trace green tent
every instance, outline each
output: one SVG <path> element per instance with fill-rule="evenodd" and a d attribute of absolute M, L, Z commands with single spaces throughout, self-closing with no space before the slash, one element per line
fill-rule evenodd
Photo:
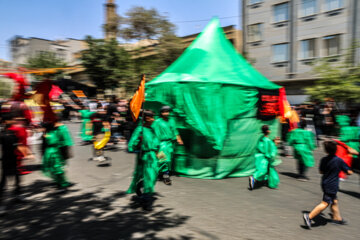
<path fill-rule="evenodd" d="M 277 90 L 281 87 L 271 82 L 252 67 L 234 48 L 223 32 L 218 19 L 213 19 L 204 30 L 174 63 L 156 78 L 146 84 L 146 107 L 156 110 L 162 105 L 168 105 L 172 107 L 184 145 L 176 147 L 176 157 L 173 168 L 179 175 L 197 178 L 218 179 L 229 177 L 235 177 L 248 176 L 254 172 L 254 151 L 260 135 L 260 128 L 265 122 L 256 119 L 259 89 Z M 273 133 L 277 132 L 277 120 L 266 121 L 272 127 Z"/>

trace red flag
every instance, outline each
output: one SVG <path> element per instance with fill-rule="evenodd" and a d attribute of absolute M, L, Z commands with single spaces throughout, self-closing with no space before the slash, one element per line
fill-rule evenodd
<path fill-rule="evenodd" d="M 134 122 L 138 119 L 143 102 L 145 102 L 145 75 L 142 75 L 142 79 L 140 85 L 132 98 L 132 99 L 130 102 L 130 108 L 132 117 Z"/>
<path fill-rule="evenodd" d="M 56 122 L 57 120 L 56 114 L 53 111 L 50 104 L 50 98 L 49 93 L 51 92 L 53 85 L 52 86 L 52 81 L 48 79 L 45 80 L 36 86 L 36 93 L 33 97 L 34 101 L 41 106 L 42 110 L 44 111 L 43 118 L 43 122 Z"/>

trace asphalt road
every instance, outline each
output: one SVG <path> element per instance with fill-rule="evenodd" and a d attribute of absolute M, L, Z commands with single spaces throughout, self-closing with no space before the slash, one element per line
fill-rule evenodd
<path fill-rule="evenodd" d="M 40 160 L 26 162 L 35 171 L 23 177 L 24 192 L 29 201 L 25 204 L 15 203 L 8 193 L 7 203 L 8 207 L 6 215 L 0 217 L 0 239 L 201 239 L 353 239 L 360 239 L 360 180 L 358 175 L 354 175 L 340 185 L 341 191 L 338 195 L 342 216 L 350 223 L 345 226 L 336 226 L 328 222 L 330 210 L 326 210 L 316 221 L 316 226 L 309 230 L 303 228 L 302 212 L 311 210 L 321 199 L 320 176 L 317 172 L 317 166 L 309 171 L 310 182 L 300 182 L 295 179 L 295 161 L 292 157 L 283 158 L 283 163 L 277 167 L 281 181 L 279 189 L 274 190 L 264 187 L 249 192 L 247 178 L 236 178 L 220 180 L 204 180 L 173 177 L 173 186 L 167 186 L 160 182 L 156 184 L 157 197 L 153 212 L 144 212 L 133 200 L 133 195 L 126 195 L 125 192 L 130 183 L 133 169 L 135 156 L 121 151 L 107 151 L 106 155 L 112 157 L 112 165 L 108 167 L 98 167 L 96 163 L 88 160 L 91 155 L 90 146 L 80 146 L 77 134 L 80 124 L 68 124 L 78 145 L 74 149 L 75 157 L 69 161 L 67 172 L 69 180 L 75 184 L 67 194 L 58 194 L 48 178 L 42 175 L 39 166 Z M 315 153 L 317 163 L 324 154 L 320 148 Z"/>

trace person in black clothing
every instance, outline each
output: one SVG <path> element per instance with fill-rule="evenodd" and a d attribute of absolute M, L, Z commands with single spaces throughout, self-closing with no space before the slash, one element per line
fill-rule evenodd
<path fill-rule="evenodd" d="M 321 115 L 322 110 L 319 101 L 316 101 L 313 110 L 313 119 L 316 135 L 317 141 L 321 140 L 320 139 L 319 136 L 323 134 L 324 120 L 324 118 L 322 114 Z"/>
<path fill-rule="evenodd" d="M 9 129 L 13 123 L 13 113 L 10 112 L 2 115 L 2 120 L 5 125 L 4 129 L 0 135 L 0 143 L 2 147 L 2 159 L 1 157 L 2 162 L 1 167 L 2 165 L 2 173 L 0 185 L 0 212 L 4 212 L 5 208 L 2 204 L 4 188 L 6 184 L 7 178 L 14 176 L 15 178 L 15 183 L 16 187 L 15 192 L 18 200 L 23 200 L 20 196 L 21 191 L 20 182 L 20 173 L 17 167 L 17 158 L 16 151 L 18 150 L 19 142 L 18 138 L 16 136 L 15 132 Z"/>
<path fill-rule="evenodd" d="M 337 197 L 337 193 L 339 188 L 339 172 L 343 171 L 349 175 L 353 173 L 344 161 L 340 158 L 335 155 L 337 149 L 337 145 L 335 141 L 325 141 L 324 146 L 325 150 L 328 154 L 327 156 L 321 159 L 319 171 L 321 175 L 323 173 L 321 186 L 324 194 L 321 203 L 316 206 L 310 213 L 304 213 L 303 217 L 306 224 L 308 228 L 311 228 L 311 220 L 319 214 L 324 210 L 331 204 L 332 218 L 332 223 L 337 224 L 343 225 L 347 223 L 344 221 L 340 214 Z"/>

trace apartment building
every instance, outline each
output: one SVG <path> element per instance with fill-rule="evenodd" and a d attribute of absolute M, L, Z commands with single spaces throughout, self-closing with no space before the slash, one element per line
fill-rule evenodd
<path fill-rule="evenodd" d="M 360 4 L 358 0 L 243 0 L 243 52 L 246 52 L 249 59 L 254 60 L 254 66 L 269 79 L 285 87 L 290 101 L 294 104 L 304 102 L 307 97 L 304 92 L 304 87 L 313 84 L 316 78 L 312 70 L 312 64 L 316 59 L 325 58 L 331 61 L 339 61 L 341 54 L 345 53 L 355 42 L 360 40 Z M 354 64 L 360 64 L 360 49 L 357 49 L 352 59 Z"/>
<path fill-rule="evenodd" d="M 87 44 L 82 40 L 73 39 L 59 40 L 54 41 L 50 40 L 32 37 L 30 38 L 25 38 L 18 36 L 16 36 L 10 40 L 10 49 L 11 53 L 12 61 L 15 65 L 19 65 L 26 64 L 28 59 L 37 55 L 43 52 L 53 52 L 59 58 L 70 65 L 79 64 L 79 53 L 83 50 L 87 48 Z"/>

